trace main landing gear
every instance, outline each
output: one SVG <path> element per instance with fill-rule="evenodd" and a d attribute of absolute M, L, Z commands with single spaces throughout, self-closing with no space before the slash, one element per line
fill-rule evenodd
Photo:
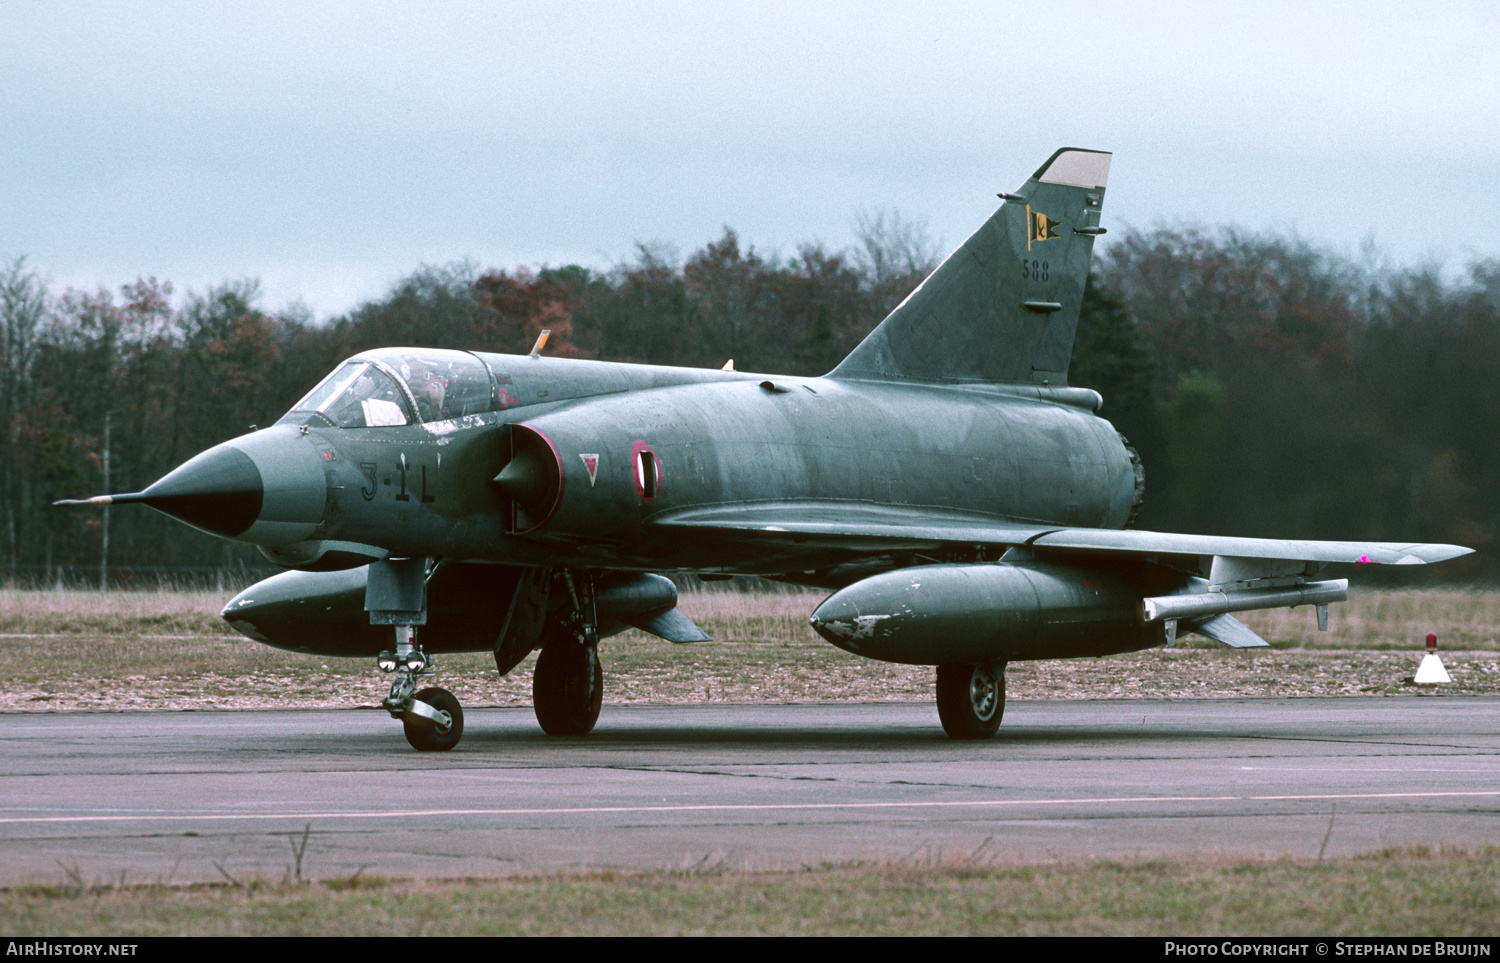
<path fill-rule="evenodd" d="M 598 653 L 598 631 L 593 580 L 587 573 L 577 577 L 566 571 L 562 576 L 569 596 L 564 618 L 544 632 L 544 643 L 536 662 L 533 679 L 534 709 L 538 722 L 547 734 L 557 736 L 582 736 L 590 732 L 597 721 L 602 705 L 603 675 Z"/>
<path fill-rule="evenodd" d="M 568 641 L 551 643 L 543 648 L 537 659 L 533 679 L 533 695 L 536 718 L 544 731 L 552 736 L 581 736 L 589 733 L 597 722 L 602 706 L 603 673 L 596 649 Z"/>
<path fill-rule="evenodd" d="M 982 739 L 992 737 L 998 730 L 1003 715 L 1005 699 L 1004 661 L 977 665 L 941 665 L 937 667 L 936 695 L 939 715 L 944 731 L 953 739 Z"/>

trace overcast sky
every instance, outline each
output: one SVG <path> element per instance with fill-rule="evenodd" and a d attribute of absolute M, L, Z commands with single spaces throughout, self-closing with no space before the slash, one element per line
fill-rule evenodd
<path fill-rule="evenodd" d="M 0 257 L 26 256 L 58 286 L 116 285 L 147 274 L 196 288 L 228 278 L 260 277 L 270 309 L 301 299 L 322 318 L 377 296 L 418 266 L 468 258 L 483 266 L 613 264 L 632 256 L 636 242 L 661 243 L 687 254 L 732 225 L 746 242 L 790 256 L 801 241 L 850 245 L 854 214 L 896 209 L 955 247 L 1059 145 L 1114 151 L 1104 223 L 1114 229 L 1185 221 L 1291 233 L 1354 257 L 1368 237 L 1397 265 L 1500 257 L 1500 15 L 1496 3 L 833 3 L 751 4 L 379 3 L 84 3 L 0 1 Z"/>

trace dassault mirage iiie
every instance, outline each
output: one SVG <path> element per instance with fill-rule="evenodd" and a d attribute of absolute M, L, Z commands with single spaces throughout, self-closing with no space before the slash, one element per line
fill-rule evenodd
<path fill-rule="evenodd" d="M 463 711 L 451 693 L 429 684 L 436 654 L 490 650 L 502 675 L 535 651 L 535 714 L 546 733 L 579 736 L 593 729 L 602 701 L 599 640 L 631 625 L 676 643 L 707 639 L 676 607 L 676 587 L 662 572 L 758 575 L 833 591 L 810 618 L 826 640 L 861 657 L 934 667 L 941 725 L 952 738 L 991 737 L 1002 719 L 1008 661 L 1108 655 L 1162 645 L 1189 631 L 1237 648 L 1267 644 L 1230 613 L 1269 607 L 1312 605 L 1325 629 L 1328 604 L 1346 598 L 1347 580 L 1316 580 L 1327 563 L 1429 564 L 1469 552 L 1453 545 L 1277 540 L 1158 533 L 1131 529 L 1144 493 L 1139 456 L 1100 414 L 1101 395 L 1066 379 L 1112 155 L 1101 151 L 1059 149 L 845 359 L 824 377 L 790 377 L 543 357 L 541 341 L 528 357 L 403 347 L 361 352 L 335 369 L 274 426 L 227 441 L 198 455 L 139 493 L 99 496 L 81 503 L 143 503 L 217 536 L 254 544 L 286 571 L 246 589 L 226 605 L 222 617 L 250 639 L 298 652 L 373 658 L 393 678 L 384 704 L 417 750 L 450 750 L 462 736 Z"/>

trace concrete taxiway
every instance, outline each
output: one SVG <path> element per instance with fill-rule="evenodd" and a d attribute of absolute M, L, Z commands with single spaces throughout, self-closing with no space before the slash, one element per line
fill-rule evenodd
<path fill-rule="evenodd" d="M 1012 702 L 999 737 L 979 744 L 947 741 L 929 704 L 606 706 L 596 732 L 584 739 L 546 738 L 527 709 L 469 709 L 463 743 L 452 753 L 422 754 L 408 749 L 398 725 L 379 711 L 256 711 L 213 713 L 72 713 L 7 715 L 0 739 L 0 885 L 64 880 L 145 882 L 277 878 L 296 869 L 294 850 L 309 826 L 302 875 L 486 876 L 592 868 L 790 868 L 858 860 L 1002 862 L 1231 855 L 1312 857 L 1411 845 L 1500 845 L 1500 697 L 1397 698 L 1178 701 L 1142 700 Z"/>

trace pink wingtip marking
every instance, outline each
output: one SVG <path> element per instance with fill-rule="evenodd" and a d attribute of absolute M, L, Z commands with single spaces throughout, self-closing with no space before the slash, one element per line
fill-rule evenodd
<path fill-rule="evenodd" d="M 1370 560 L 1367 554 L 1362 554 L 1358 560 L 1358 564 L 1370 564 Z"/>

